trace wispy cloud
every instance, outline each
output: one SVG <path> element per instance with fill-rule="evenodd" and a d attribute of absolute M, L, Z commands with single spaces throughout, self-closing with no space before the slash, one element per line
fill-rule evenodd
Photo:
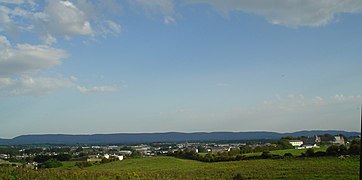
<path fill-rule="evenodd" d="M 173 0 L 129 0 L 129 3 L 137 6 L 142 8 L 147 14 L 159 14 L 163 16 L 163 21 L 165 24 L 169 24 L 177 22 L 176 21 L 173 16 L 175 15 L 175 7 Z"/>
<path fill-rule="evenodd" d="M 87 87 L 79 86 L 76 88 L 80 91 L 79 92 L 86 94 L 99 93 L 108 93 L 115 92 L 119 91 L 119 88 L 115 86 L 99 86 Z"/>
<path fill-rule="evenodd" d="M 265 17 L 270 23 L 278 25 L 283 25 L 291 27 L 308 26 L 318 27 L 332 22 L 339 13 L 362 13 L 362 1 L 358 0 L 348 0 L 344 1 L 338 0 L 295 0 L 291 1 L 279 0 L 223 0 L 188 0 L 188 2 L 195 3 L 202 3 L 210 5 L 219 11 L 225 14 L 233 12 L 238 12 L 251 13 Z"/>
<path fill-rule="evenodd" d="M 14 78 L 16 79 L 8 78 L 0 78 L 0 96 L 4 97 L 15 96 L 39 96 L 48 94 L 48 93 L 63 89 L 68 88 L 74 87 L 75 84 L 71 78 L 58 78 L 40 77 L 22 76 L 19 78 Z"/>

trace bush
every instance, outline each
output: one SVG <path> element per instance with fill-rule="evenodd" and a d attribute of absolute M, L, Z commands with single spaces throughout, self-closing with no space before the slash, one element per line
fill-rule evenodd
<path fill-rule="evenodd" d="M 349 153 L 347 147 L 344 145 L 340 145 L 339 148 L 339 155 L 347 155 Z"/>
<path fill-rule="evenodd" d="M 265 151 L 261 154 L 261 158 L 265 159 L 269 158 L 273 157 L 272 156 L 269 151 Z"/>
<path fill-rule="evenodd" d="M 63 166 L 63 164 L 59 161 L 55 159 L 51 159 L 45 162 L 40 166 L 43 168 L 55 168 Z"/>
<path fill-rule="evenodd" d="M 348 152 L 352 155 L 359 155 L 360 153 L 361 148 L 360 145 L 361 145 L 360 143 L 360 139 L 355 139 L 351 142 L 350 149 L 349 147 Z"/>
<path fill-rule="evenodd" d="M 284 157 L 292 157 L 294 156 L 290 153 L 286 153 L 285 152 Z"/>
<path fill-rule="evenodd" d="M 318 151 L 314 153 L 314 156 L 321 157 L 326 155 L 326 152 L 320 151 Z"/>
<path fill-rule="evenodd" d="M 349 149 L 349 151 L 348 149 L 349 154 L 354 155 L 359 155 L 360 153 L 361 148 L 360 145 L 354 144 L 352 144 Z"/>
<path fill-rule="evenodd" d="M 51 156 L 45 155 L 38 155 L 34 157 L 34 161 L 38 163 L 43 163 L 51 159 Z"/>
<path fill-rule="evenodd" d="M 69 161 L 71 157 L 71 155 L 67 154 L 58 154 L 60 155 L 55 155 L 54 158 L 55 159 L 59 161 Z"/>
<path fill-rule="evenodd" d="M 308 151 L 305 152 L 305 155 L 309 157 L 314 156 L 314 149 L 310 148 L 306 150 Z"/>
<path fill-rule="evenodd" d="M 335 156 L 338 155 L 339 151 L 339 147 L 335 145 L 331 145 L 333 146 L 328 147 L 326 151 L 326 154 L 329 155 Z"/>

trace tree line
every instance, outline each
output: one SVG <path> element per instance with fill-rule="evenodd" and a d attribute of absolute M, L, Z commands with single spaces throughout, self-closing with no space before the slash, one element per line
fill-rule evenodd
<path fill-rule="evenodd" d="M 321 151 L 315 152 L 313 148 L 308 149 L 303 153 L 299 156 L 294 156 L 290 153 L 286 153 L 282 155 L 271 154 L 269 150 L 274 149 L 269 146 L 262 146 L 258 149 L 253 148 L 246 146 L 242 146 L 238 149 L 223 152 L 213 153 L 207 153 L 206 155 L 197 153 L 193 150 L 188 149 L 182 150 L 180 149 L 174 152 L 169 152 L 167 156 L 171 156 L 179 158 L 195 160 L 205 162 L 212 162 L 231 161 L 235 161 L 253 159 L 278 159 L 294 157 L 296 158 L 311 157 L 333 156 L 350 155 L 359 155 L 361 147 L 360 146 L 360 139 L 356 139 L 352 141 L 350 146 L 348 147 L 344 145 L 336 146 L 338 145 L 333 145 L 329 146 L 325 152 Z M 246 156 L 242 154 L 246 153 L 250 153 L 252 152 L 262 152 L 262 155 L 250 156 Z M 279 146 L 280 148 L 284 146 Z"/>

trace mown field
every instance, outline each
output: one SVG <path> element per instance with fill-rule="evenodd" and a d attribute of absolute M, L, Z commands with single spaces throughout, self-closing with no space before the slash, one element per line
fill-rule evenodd
<path fill-rule="evenodd" d="M 159 157 L 130 159 L 97 165 L 82 169 L 72 166 L 72 163 L 65 163 L 66 167 L 55 169 L 48 169 L 35 171 L 31 170 L 19 170 L 19 168 L 0 168 L 0 179 L 23 179 L 63 179 L 135 179 L 231 179 L 238 174 L 245 179 L 359 179 L 360 160 L 359 156 L 352 156 L 345 159 L 340 159 L 336 157 L 303 158 L 271 159 L 245 160 L 240 161 L 208 163 L 171 157 Z"/>

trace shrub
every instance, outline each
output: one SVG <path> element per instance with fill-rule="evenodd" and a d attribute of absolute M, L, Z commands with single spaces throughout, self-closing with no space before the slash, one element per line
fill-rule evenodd
<path fill-rule="evenodd" d="M 53 157 L 59 161 L 69 161 L 71 157 L 71 155 L 67 154 L 58 154 L 60 155 L 56 155 Z"/>
<path fill-rule="evenodd" d="M 309 157 L 314 156 L 314 149 L 310 148 L 306 150 L 308 151 L 305 152 L 305 155 Z"/>
<path fill-rule="evenodd" d="M 338 155 L 339 151 L 339 147 L 335 145 L 331 145 L 333 146 L 328 147 L 326 151 L 327 156 L 328 155 L 332 155 L 333 156 Z"/>
<path fill-rule="evenodd" d="M 349 149 L 350 150 L 348 150 L 351 155 L 359 155 L 360 153 L 361 148 L 360 145 L 354 144 L 352 144 Z"/>
<path fill-rule="evenodd" d="M 261 158 L 268 159 L 266 158 L 271 158 L 272 156 L 269 151 L 265 151 L 261 154 Z"/>
<path fill-rule="evenodd" d="M 51 159 L 51 156 L 45 155 L 38 155 L 34 157 L 34 161 L 38 163 L 43 163 Z"/>
<path fill-rule="evenodd" d="M 359 155 L 360 153 L 361 148 L 360 145 L 360 139 L 355 139 L 351 142 L 350 149 L 349 147 L 348 152 L 352 155 Z"/>
<path fill-rule="evenodd" d="M 55 168 L 63 166 L 63 164 L 59 161 L 55 159 L 51 159 L 45 162 L 40 166 L 43 168 Z"/>
<path fill-rule="evenodd" d="M 314 153 L 314 156 L 321 157 L 326 155 L 326 152 L 322 151 L 318 151 Z"/>
<path fill-rule="evenodd" d="M 339 148 L 339 155 L 347 155 L 348 154 L 348 150 L 346 146 L 344 145 L 340 145 Z"/>

